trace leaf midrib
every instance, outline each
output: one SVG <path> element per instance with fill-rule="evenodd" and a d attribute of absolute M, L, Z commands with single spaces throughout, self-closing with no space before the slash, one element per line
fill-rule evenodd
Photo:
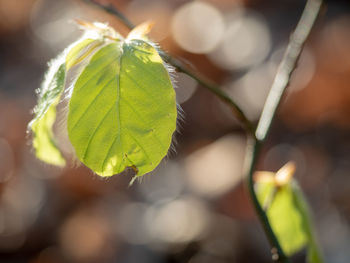
<path fill-rule="evenodd" d="M 117 136 L 113 141 L 111 145 L 108 150 L 107 154 L 106 154 L 103 162 L 101 167 L 103 172 L 104 171 L 106 162 L 111 150 L 113 147 L 116 141 L 119 140 L 121 151 L 122 154 L 124 152 L 121 137 L 121 120 L 120 115 L 121 117 L 120 108 L 120 74 L 122 67 L 122 65 L 123 47 L 120 52 L 121 52 L 119 57 L 118 60 L 117 65 L 119 65 L 119 71 L 116 75 L 117 85 L 117 96 L 116 101 L 117 121 Z M 124 161 L 122 156 L 120 156 L 121 160 L 119 162 L 119 166 L 117 170 L 119 172 L 121 166 Z"/>

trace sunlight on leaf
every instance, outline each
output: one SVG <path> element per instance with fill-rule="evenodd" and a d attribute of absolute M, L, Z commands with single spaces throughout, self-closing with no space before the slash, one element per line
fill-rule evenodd
<path fill-rule="evenodd" d="M 256 176 L 256 184 L 255 186 L 259 201 L 266 210 L 271 225 L 283 249 L 288 256 L 295 254 L 305 248 L 307 249 L 307 263 L 319 263 L 323 262 L 316 243 L 313 232 L 309 213 L 309 209 L 301 191 L 297 184 L 288 171 L 294 171 L 294 168 L 289 164 L 280 169 L 280 171 L 275 174 L 274 180 L 268 180 L 268 174 L 274 174 L 267 172 L 258 172 L 258 176 Z M 284 184 L 279 184 L 278 174 L 281 174 L 280 178 L 289 179 L 287 180 L 282 180 Z"/>
<path fill-rule="evenodd" d="M 303 228 L 302 216 L 298 210 L 294 203 L 293 196 L 293 192 L 290 185 L 286 185 L 277 190 L 277 192 L 270 206 L 267 211 L 268 216 L 271 224 L 277 235 L 284 251 L 289 255 L 296 253 L 300 250 L 306 245 L 307 241 L 307 235 Z M 265 198 L 261 200 L 261 203 L 264 204 L 267 197 L 270 196 L 273 192 L 274 185 L 272 184 L 259 185 L 258 192 L 260 196 L 265 196 Z"/>
<path fill-rule="evenodd" d="M 152 29 L 154 25 L 154 22 L 148 21 L 149 22 L 145 22 L 137 26 L 133 29 L 130 32 L 127 37 L 127 40 L 136 39 L 140 39 L 147 40 L 147 39 L 146 35 L 149 34 Z"/>
<path fill-rule="evenodd" d="M 34 134 L 33 145 L 36 151 L 36 155 L 39 159 L 48 163 L 60 166 L 65 166 L 65 161 L 61 153 L 58 149 L 54 140 L 52 129 L 53 124 L 56 118 L 56 107 L 58 100 L 56 100 L 49 108 L 47 112 L 43 116 L 41 119 L 33 123 L 31 127 Z"/>
<path fill-rule="evenodd" d="M 176 128 L 177 110 L 175 100 L 175 93 L 171 83 L 169 75 L 158 53 L 154 47 L 142 40 L 133 40 L 126 42 L 116 42 L 103 47 L 92 57 L 90 62 L 79 77 L 75 85 L 69 106 L 68 123 L 68 131 L 69 137 L 79 159 L 96 173 L 102 176 L 110 176 L 124 171 L 126 167 L 133 167 L 139 176 L 152 171 L 167 153 L 171 143 L 172 135 Z"/>
<path fill-rule="evenodd" d="M 103 43 L 101 40 L 91 39 L 82 39 L 84 40 L 80 41 L 71 48 L 68 53 L 66 57 L 66 69 L 68 70 L 72 68 L 74 66 L 78 64 L 88 57 L 95 49 Z"/>
<path fill-rule="evenodd" d="M 57 147 L 53 137 L 52 127 L 56 118 L 56 106 L 59 100 L 64 87 L 65 79 L 65 68 L 64 64 L 60 64 L 62 57 L 60 57 L 52 62 L 49 70 L 44 81 L 40 92 L 38 104 L 34 111 L 35 113 L 35 118 L 29 123 L 29 127 L 33 132 L 33 144 L 37 158 L 48 163 L 60 166 L 64 166 L 65 161 Z"/>
<path fill-rule="evenodd" d="M 52 129 L 53 126 L 56 119 L 56 107 L 59 102 L 65 86 L 66 71 L 83 61 L 97 47 L 103 43 L 99 40 L 91 39 L 80 39 L 67 48 L 63 53 L 49 63 L 49 69 L 45 76 L 43 83 L 39 91 L 38 105 L 34 108 L 35 118 L 29 123 L 28 127 L 33 133 L 33 146 L 35 150 L 37 158 L 47 163 L 60 166 L 65 166 L 65 161 L 60 151 L 57 147 Z"/>
<path fill-rule="evenodd" d="M 153 170 L 167 154 L 171 144 L 173 134 L 176 130 L 177 110 L 175 94 L 168 71 L 153 43 L 148 40 L 146 34 L 152 29 L 152 23 L 144 23 L 134 29 L 126 40 L 112 28 L 104 24 L 78 20 L 76 21 L 85 31 L 83 37 L 68 47 L 59 58 L 61 65 L 57 67 L 58 63 L 52 64 L 41 90 L 38 105 L 35 111 L 36 115 L 30 126 L 34 134 L 34 146 L 38 158 L 51 164 L 61 165 L 65 163 L 54 141 L 52 129 L 56 116 L 56 107 L 64 90 L 65 100 L 68 100 L 67 129 L 69 139 L 79 160 L 96 173 L 102 176 L 111 176 L 122 172 L 129 166 L 137 176 L 141 176 Z M 65 76 L 68 71 L 74 73 L 69 78 L 70 86 L 65 88 Z M 79 66 L 78 70 L 71 70 L 75 65 Z"/>

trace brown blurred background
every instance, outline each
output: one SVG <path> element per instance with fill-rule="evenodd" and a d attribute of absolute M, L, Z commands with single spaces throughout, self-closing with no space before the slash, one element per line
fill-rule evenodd
<path fill-rule="evenodd" d="M 128 187 L 131 177 L 126 175 L 102 179 L 83 167 L 54 168 L 36 160 L 26 137 L 26 126 L 31 117 L 31 110 L 36 102 L 35 90 L 39 87 L 48 61 L 79 36 L 80 32 L 71 20 L 75 18 L 108 23 L 124 34 L 128 31 L 117 19 L 78 0 L 0 0 L 0 262 L 16 262 L 45 263 L 76 262 L 160 263 L 171 262 L 207 263 L 244 262 L 271 262 L 267 241 L 255 217 L 242 180 L 242 165 L 245 149 L 245 137 L 227 107 L 185 75 L 177 74 L 177 96 L 186 116 L 178 135 L 177 152 L 167 159 L 150 175 L 145 176 L 141 182 Z M 350 132 L 350 5 L 348 1 L 328 1 L 306 46 L 259 163 L 259 169 L 276 171 L 290 159 L 297 163 L 296 177 L 304 190 L 314 214 L 315 226 L 327 262 L 348 263 L 350 256 Z M 151 37 L 170 53 L 181 58 L 187 63 L 218 83 L 245 109 L 252 120 L 257 120 L 290 34 L 300 16 L 305 1 L 287 0 L 209 0 L 203 1 L 167 0 L 100 0 L 105 4 L 112 3 L 123 11 L 135 24 L 151 19 L 156 23 Z M 295 262 L 304 262 L 305 252 L 294 256 Z"/>

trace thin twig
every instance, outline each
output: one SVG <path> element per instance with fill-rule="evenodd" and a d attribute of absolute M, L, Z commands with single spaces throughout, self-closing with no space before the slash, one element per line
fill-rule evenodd
<path fill-rule="evenodd" d="M 296 67 L 298 59 L 302 51 L 305 42 L 312 28 L 321 8 L 322 0 L 308 0 L 302 15 L 293 34 L 292 34 L 286 50 L 275 77 L 270 91 L 264 106 L 256 131 L 256 138 L 261 141 L 265 140 L 278 107 L 285 90 L 289 83 L 291 75 Z"/>
<path fill-rule="evenodd" d="M 243 127 L 251 136 L 255 136 L 254 134 L 255 130 L 253 125 L 246 116 L 242 109 L 216 84 L 208 80 L 197 72 L 195 72 L 188 67 L 184 65 L 181 61 L 171 56 L 162 50 L 161 49 L 160 54 L 165 62 L 170 64 L 174 67 L 179 71 L 189 76 L 198 82 L 201 86 L 205 88 L 217 96 L 219 99 L 230 107 L 231 107 L 233 113 L 237 118 L 240 122 Z M 126 26 L 131 30 L 136 26 L 129 20 L 115 7 L 111 5 L 103 5 L 93 0 L 83 0 L 115 16 Z"/>
<path fill-rule="evenodd" d="M 264 210 L 261 206 L 256 195 L 254 188 L 253 176 L 261 147 L 269 132 L 273 120 L 284 93 L 289 83 L 291 75 L 296 67 L 298 59 L 302 51 L 303 46 L 309 34 L 320 11 L 322 3 L 322 0 L 308 0 L 304 10 L 295 30 L 291 37 L 283 58 L 280 64 L 265 104 L 256 131 L 255 138 L 251 139 L 248 146 L 246 161 L 248 169 L 247 175 L 249 192 L 256 212 L 272 248 L 271 250 L 273 260 L 282 263 L 290 262 L 288 258 L 285 254 L 270 224 L 267 216 Z"/>

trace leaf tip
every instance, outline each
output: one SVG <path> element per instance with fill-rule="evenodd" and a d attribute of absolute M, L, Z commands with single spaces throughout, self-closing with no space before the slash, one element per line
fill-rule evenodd
<path fill-rule="evenodd" d="M 152 21 L 147 21 L 140 24 L 130 31 L 130 32 L 127 37 L 128 40 L 133 39 L 142 39 L 146 37 L 151 31 L 155 23 Z"/>
<path fill-rule="evenodd" d="M 295 162 L 291 161 L 288 162 L 288 163 L 283 166 L 280 170 L 278 170 L 275 176 L 275 179 L 276 185 L 281 186 L 289 183 L 291 180 L 294 174 L 296 169 L 296 165 Z"/>

